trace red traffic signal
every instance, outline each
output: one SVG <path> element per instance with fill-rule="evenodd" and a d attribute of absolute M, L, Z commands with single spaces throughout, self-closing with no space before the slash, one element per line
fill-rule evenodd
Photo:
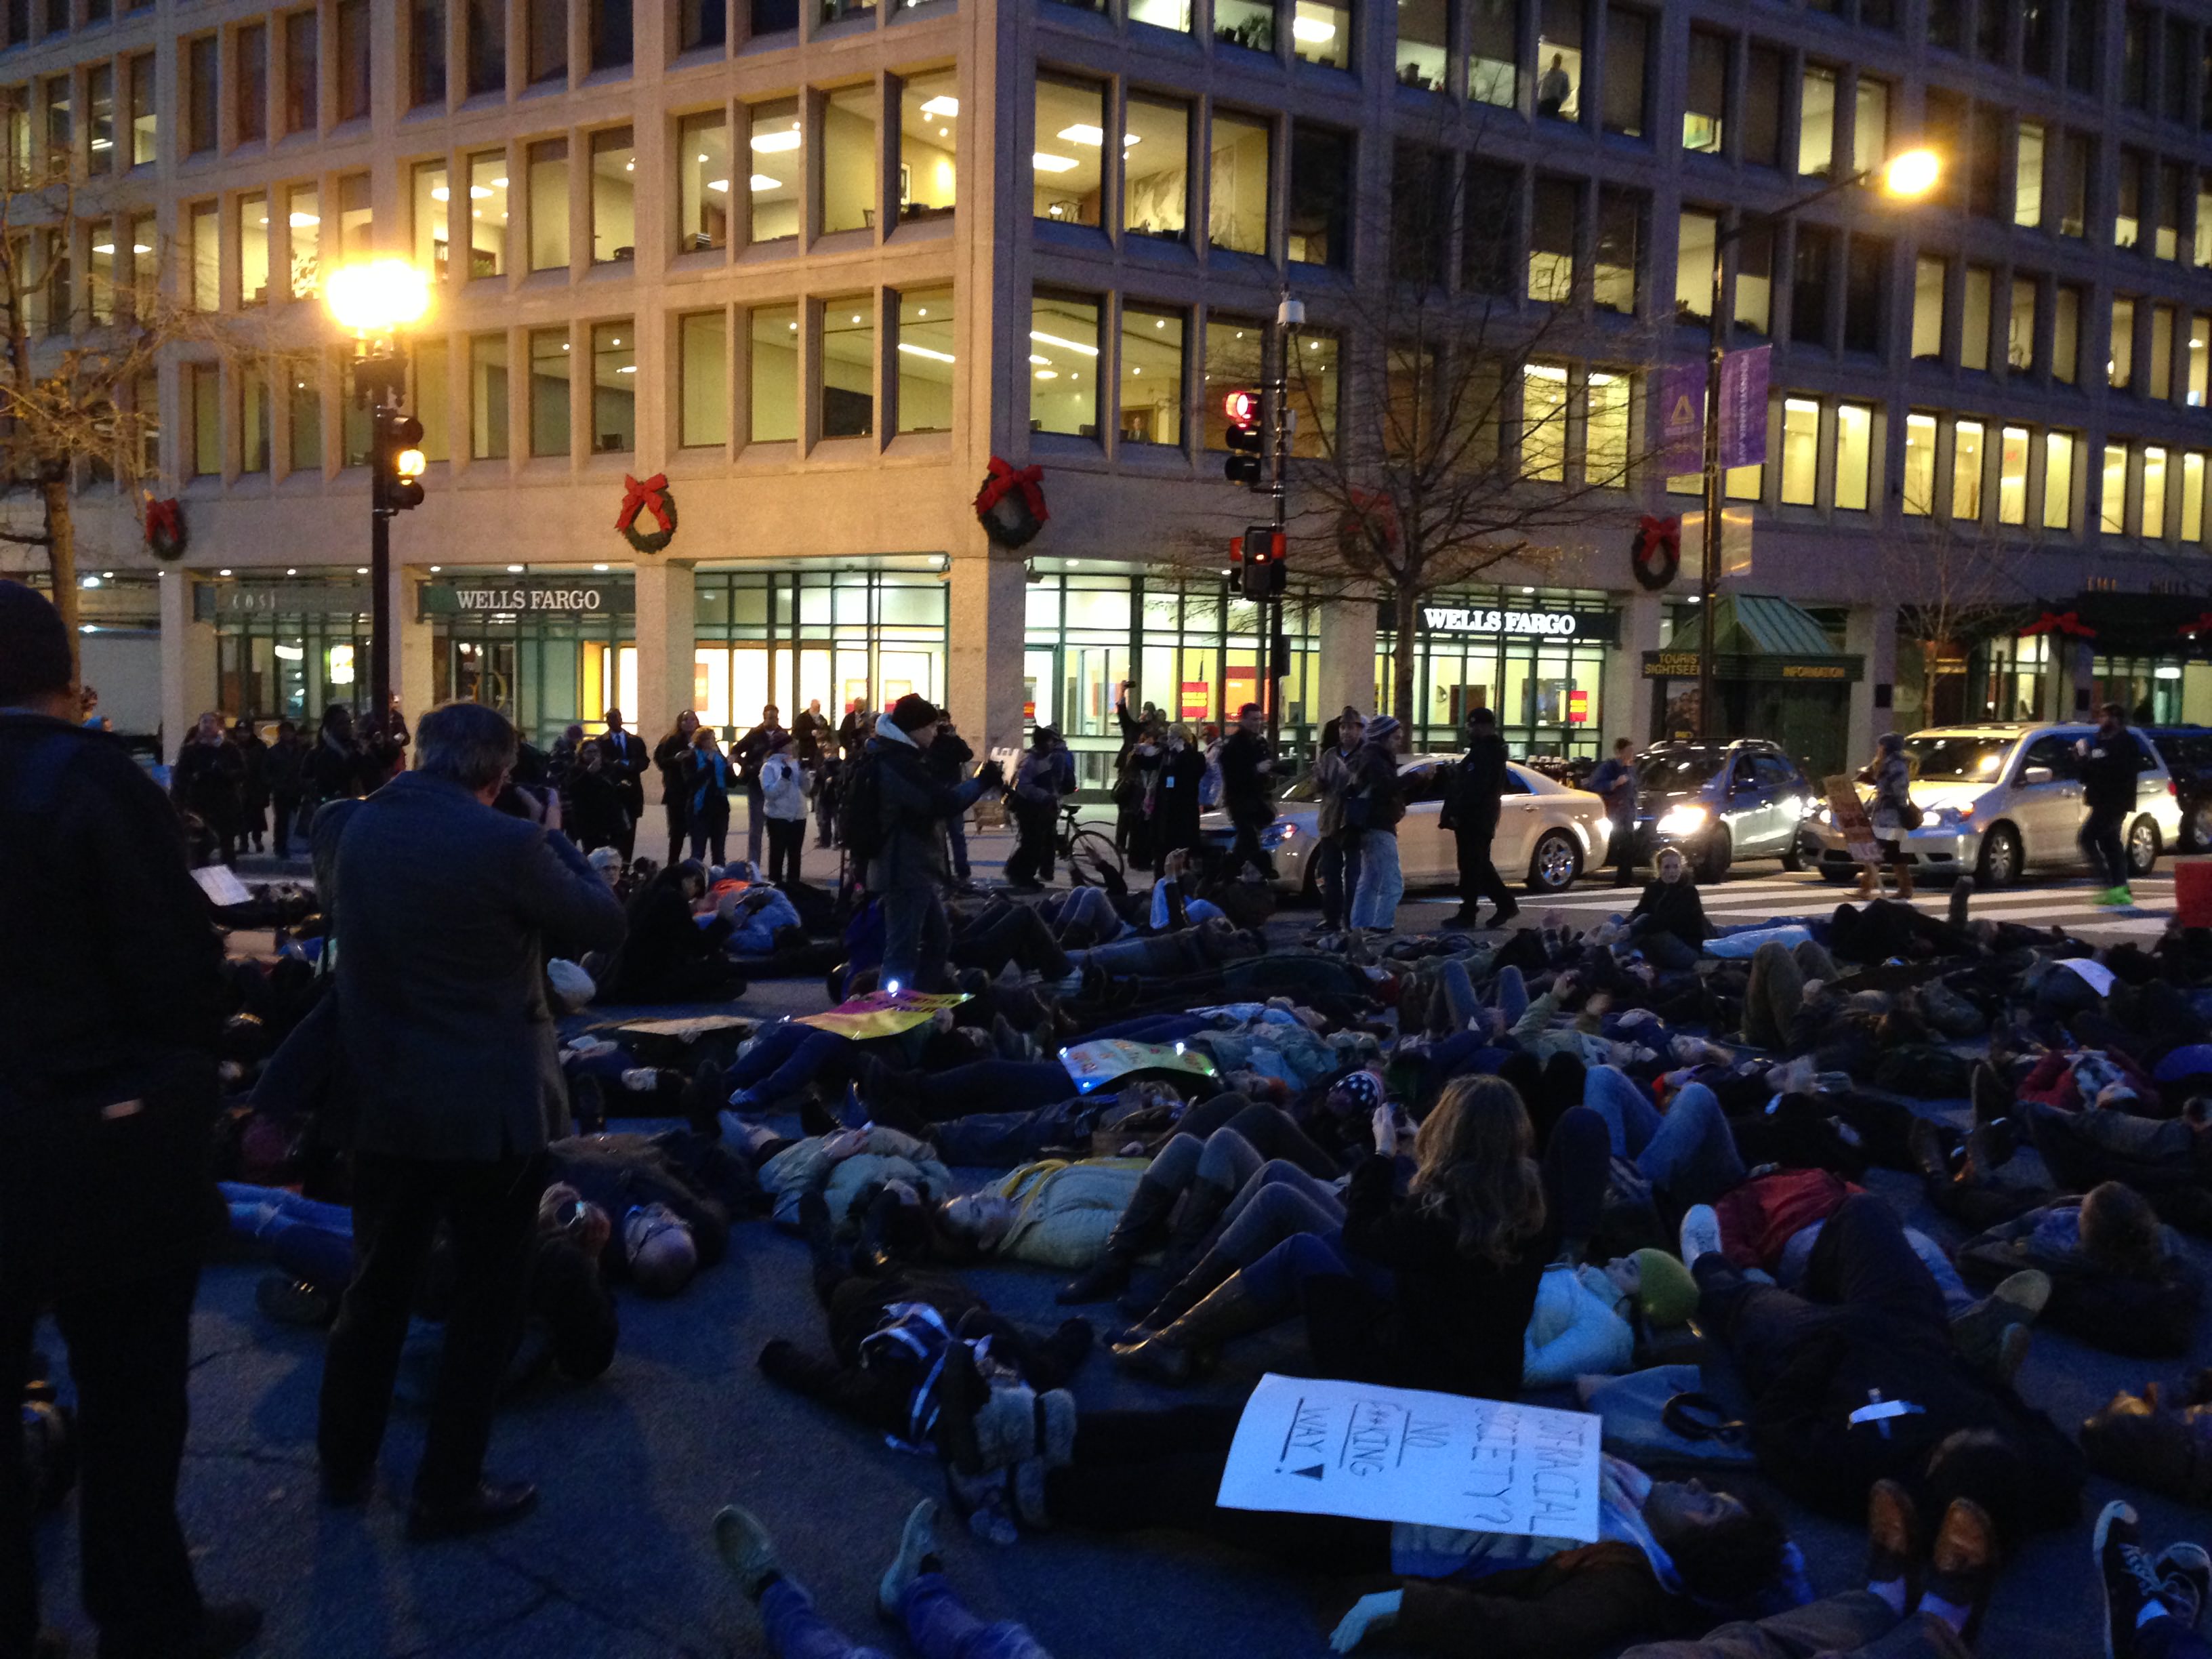
<path fill-rule="evenodd" d="M 1224 413 L 1231 423 L 1256 425 L 1260 421 L 1262 405 L 1260 395 L 1251 391 L 1239 390 L 1228 393 L 1224 400 Z"/>
<path fill-rule="evenodd" d="M 1248 599 L 1275 598 L 1285 592 L 1286 583 L 1285 534 L 1270 526 L 1251 526 L 1232 542 L 1232 556 L 1238 564 L 1238 589 Z"/>
<path fill-rule="evenodd" d="M 1263 398 L 1255 392 L 1239 390 L 1227 394 L 1223 404 L 1229 422 L 1224 443 L 1231 453 L 1224 469 L 1226 478 L 1259 489 L 1265 471 L 1262 456 L 1265 447 Z"/>

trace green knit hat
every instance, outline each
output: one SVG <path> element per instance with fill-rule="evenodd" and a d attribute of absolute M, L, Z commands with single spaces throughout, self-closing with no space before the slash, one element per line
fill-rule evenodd
<path fill-rule="evenodd" d="M 1653 1247 L 1637 1250 L 1632 1256 L 1639 1269 L 1639 1301 L 1648 1323 L 1655 1328 L 1685 1324 L 1698 1312 L 1699 1289 L 1689 1269 L 1674 1255 Z"/>

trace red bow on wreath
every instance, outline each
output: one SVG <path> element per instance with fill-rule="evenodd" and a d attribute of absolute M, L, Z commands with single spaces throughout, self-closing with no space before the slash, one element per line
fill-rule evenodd
<path fill-rule="evenodd" d="M 643 481 L 625 474 L 625 497 L 615 526 L 618 531 L 628 532 L 641 509 L 650 511 L 663 533 L 672 532 L 675 525 L 664 494 L 667 483 L 665 473 L 658 473 Z"/>
<path fill-rule="evenodd" d="M 2212 610 L 2207 610 L 2194 620 L 2183 625 L 2179 630 L 2182 635 L 2194 637 L 2212 635 Z"/>
<path fill-rule="evenodd" d="M 1680 550 L 1680 519 L 1671 516 L 1659 517 L 1646 515 L 1640 518 L 1639 531 L 1643 546 L 1647 551 L 1647 556 L 1655 556 L 1662 549 L 1679 559 Z"/>
<path fill-rule="evenodd" d="M 2035 622 L 2022 628 L 2020 632 L 2022 636 L 2054 634 L 2085 640 L 2096 638 L 2096 630 L 2081 622 L 2076 611 L 2069 611 L 2063 613 L 2046 611 Z"/>
<path fill-rule="evenodd" d="M 179 501 L 176 499 L 155 499 L 149 496 L 144 503 L 143 530 L 147 540 L 152 541 L 157 535 L 174 538 L 181 533 L 182 525 Z"/>
<path fill-rule="evenodd" d="M 1048 520 L 1049 516 L 1042 487 L 1042 469 L 1036 464 L 1018 470 L 995 454 L 988 461 L 987 478 L 973 505 L 978 515 L 990 512 L 1009 494 L 1018 489 L 1030 516 L 1040 524 Z"/>

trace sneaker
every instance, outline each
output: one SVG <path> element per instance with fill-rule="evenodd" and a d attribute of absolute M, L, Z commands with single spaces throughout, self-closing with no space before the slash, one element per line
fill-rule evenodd
<path fill-rule="evenodd" d="M 781 1565 L 771 1539 L 763 1523 L 750 1511 L 735 1504 L 723 1508 L 714 1518 L 713 1531 L 717 1552 L 749 1599 L 757 1601 L 769 1583 L 781 1575 Z"/>
<path fill-rule="evenodd" d="M 1686 1265 L 1692 1265 L 1704 1255 L 1722 1253 L 1723 1246 L 1717 1213 L 1711 1205 L 1696 1205 L 1684 1214 L 1680 1236 L 1682 1259 Z"/>
<path fill-rule="evenodd" d="M 1989 1294 L 1953 1318 L 1950 1325 L 1954 1346 L 1971 1365 L 1988 1365 L 1995 1360 L 2000 1342 L 2009 1328 L 2029 1326 L 2046 1306 L 2053 1290 L 2049 1276 L 2030 1268 L 2009 1275 Z"/>
<path fill-rule="evenodd" d="M 2092 902 L 2103 907 L 2115 907 L 2131 906 L 2134 902 L 2131 891 L 2127 886 L 2122 885 L 2105 890 L 2093 896 Z"/>
<path fill-rule="evenodd" d="M 2105 1659 L 2130 1659 L 2137 1651 L 2136 1635 L 2142 1624 L 2163 1613 L 2179 1618 L 2185 1614 L 2184 1596 L 2171 1596 L 2154 1560 L 2141 1548 L 2138 1515 L 2125 1500 L 2115 1500 L 2108 1504 L 2097 1519 L 2093 1536 L 2093 1554 L 2103 1584 L 2106 1613 Z"/>
<path fill-rule="evenodd" d="M 2032 1344 L 2032 1331 L 2022 1323 L 2006 1326 L 1999 1337 L 1987 1369 L 1992 1376 L 2004 1387 L 2011 1388 L 2029 1352 Z"/>
<path fill-rule="evenodd" d="M 906 1517 L 898 1552 L 878 1581 L 878 1609 L 887 1620 L 899 1621 L 905 1591 L 921 1574 L 935 1570 L 939 1550 L 933 1527 L 939 1507 L 933 1499 L 923 1498 Z"/>
<path fill-rule="evenodd" d="M 2191 1541 L 2172 1543 L 2154 1559 L 2154 1565 L 2168 1593 L 2168 1600 L 2185 1600 L 2185 1609 L 2177 1608 L 2174 1614 L 2192 1630 L 2199 1624 L 2205 1604 L 2212 1600 L 2212 1554 L 2202 1545 Z"/>

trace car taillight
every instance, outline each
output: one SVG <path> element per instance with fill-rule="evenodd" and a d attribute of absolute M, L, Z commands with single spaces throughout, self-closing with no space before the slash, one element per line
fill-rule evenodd
<path fill-rule="evenodd" d="M 2178 799 L 2178 787 L 2175 780 L 2169 775 L 2166 781 L 2166 793 L 2172 797 Z"/>

